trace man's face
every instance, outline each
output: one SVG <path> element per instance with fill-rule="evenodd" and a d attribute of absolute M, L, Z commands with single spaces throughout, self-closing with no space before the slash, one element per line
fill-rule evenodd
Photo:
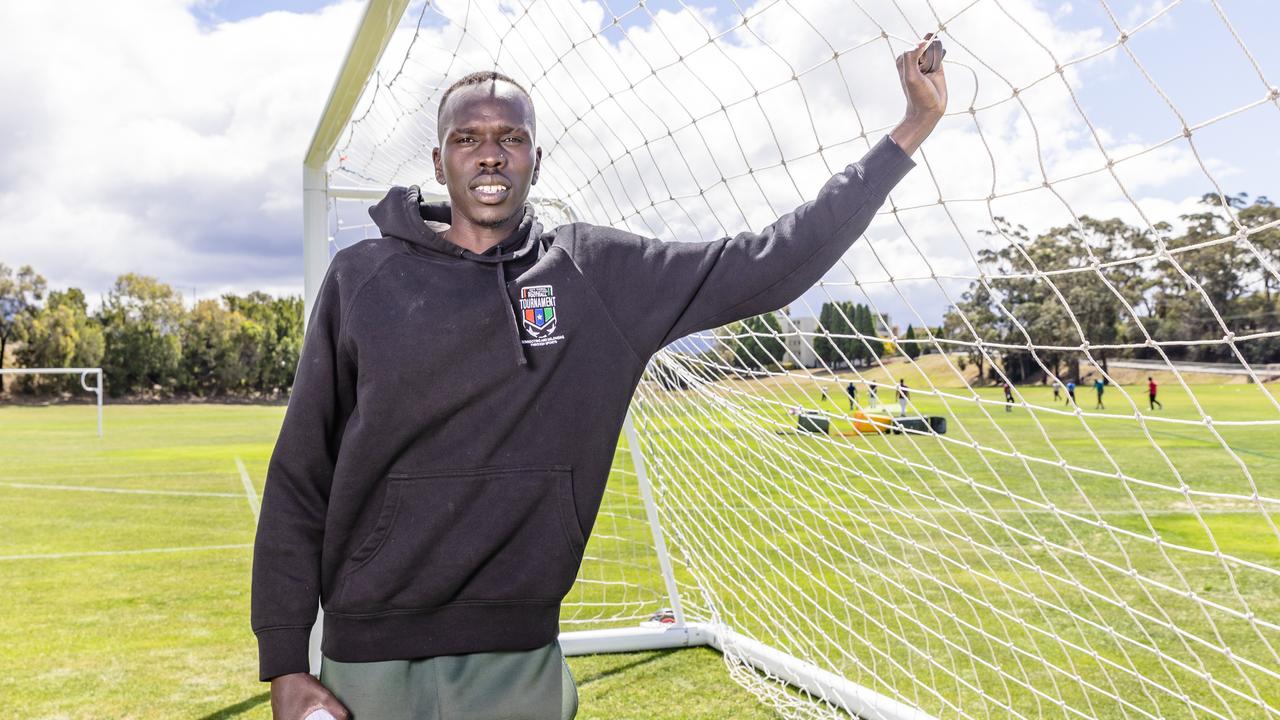
<path fill-rule="evenodd" d="M 440 146 L 432 151 L 437 181 L 447 186 L 452 206 L 454 227 L 465 222 L 485 228 L 500 228 L 517 223 L 531 186 L 536 183 L 542 150 L 534 145 L 534 113 L 531 101 L 519 89 L 507 82 L 495 81 L 458 89 L 449 97 L 440 119 Z"/>

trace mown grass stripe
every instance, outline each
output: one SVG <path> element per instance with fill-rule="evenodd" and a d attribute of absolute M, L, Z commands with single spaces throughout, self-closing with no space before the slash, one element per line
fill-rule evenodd
<path fill-rule="evenodd" d="M 206 491 L 153 490 L 147 489 L 119 488 L 39 483 L 27 483 L 1 482 L 0 486 L 23 489 L 38 489 L 49 490 L 127 494 L 178 496 L 216 497 L 228 497 L 232 498 L 241 497 L 240 493 Z"/>
<path fill-rule="evenodd" d="M 50 553 L 0 556 L 0 561 L 77 558 L 88 557 L 130 555 L 160 553 L 171 553 L 252 548 L 252 543 L 238 544 L 163 548 L 151 548 L 127 550 L 105 551 L 93 551 L 62 553 Z"/>

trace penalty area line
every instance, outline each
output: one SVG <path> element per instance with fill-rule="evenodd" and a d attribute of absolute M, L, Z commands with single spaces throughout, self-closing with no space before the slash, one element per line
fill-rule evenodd
<path fill-rule="evenodd" d="M 252 548 L 252 544 L 239 544 L 178 547 L 107 551 L 92 551 L 61 553 L 49 553 L 0 556 L 0 561 L 77 558 L 107 556 L 186 552 Z"/>
<path fill-rule="evenodd" d="M 260 506 L 259 499 L 253 485 L 246 468 L 241 458 L 236 456 L 235 461 L 242 483 L 245 495 L 247 499 L 256 522 L 260 513 Z"/>

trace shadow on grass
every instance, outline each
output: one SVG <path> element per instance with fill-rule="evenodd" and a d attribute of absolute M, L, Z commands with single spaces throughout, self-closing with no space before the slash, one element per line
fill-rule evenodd
<path fill-rule="evenodd" d="M 643 656 L 630 662 L 579 679 L 575 677 L 575 684 L 580 687 L 620 674 L 661 659 L 680 649 L 669 649 L 671 650 L 650 651 Z"/>
<path fill-rule="evenodd" d="M 233 705 L 226 707 L 204 716 L 198 720 L 227 720 L 235 717 L 265 702 L 269 701 L 270 695 L 269 691 L 246 699 Z"/>

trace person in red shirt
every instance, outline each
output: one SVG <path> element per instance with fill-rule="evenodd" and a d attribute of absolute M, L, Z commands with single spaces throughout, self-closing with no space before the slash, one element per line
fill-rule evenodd
<path fill-rule="evenodd" d="M 1157 398 L 1157 393 L 1158 385 L 1150 375 L 1148 379 L 1149 404 L 1152 411 L 1158 406 L 1163 410 L 1163 406 Z"/>

